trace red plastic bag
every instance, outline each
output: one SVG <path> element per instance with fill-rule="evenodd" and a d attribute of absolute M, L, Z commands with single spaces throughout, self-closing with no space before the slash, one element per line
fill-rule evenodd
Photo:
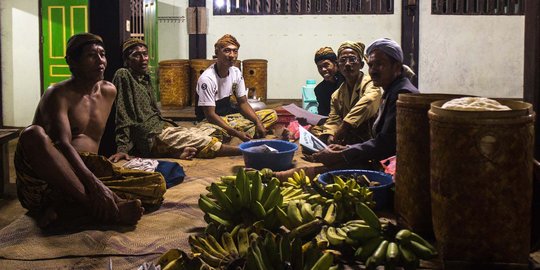
<path fill-rule="evenodd" d="M 396 168 L 396 156 L 393 156 L 381 161 L 380 162 L 383 168 L 384 168 L 384 172 L 393 176 L 394 176 Z"/>

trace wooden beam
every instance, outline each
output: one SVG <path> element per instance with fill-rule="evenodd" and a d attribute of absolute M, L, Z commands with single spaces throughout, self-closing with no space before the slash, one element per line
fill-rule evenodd
<path fill-rule="evenodd" d="M 414 1 L 406 0 L 402 0 L 402 13 L 401 18 L 402 24 L 402 37 L 401 44 L 404 55 L 404 64 L 408 65 L 417 75 L 410 81 L 416 86 L 418 86 L 418 55 L 419 51 L 418 47 L 419 37 L 418 33 L 419 27 L 419 6 L 418 4 L 419 0 Z"/>
<path fill-rule="evenodd" d="M 207 59 L 206 47 L 207 43 L 206 34 L 189 34 L 189 59 Z M 206 7 L 206 4 L 204 0 L 189 0 L 189 7 Z"/>
<path fill-rule="evenodd" d="M 535 112 L 537 113 L 537 118 L 535 122 L 535 158 L 540 161 L 540 127 L 538 117 L 538 113 L 540 113 L 540 1 L 536 0 L 526 0 L 525 5 L 525 25 L 524 68 L 524 100 L 532 104 Z"/>

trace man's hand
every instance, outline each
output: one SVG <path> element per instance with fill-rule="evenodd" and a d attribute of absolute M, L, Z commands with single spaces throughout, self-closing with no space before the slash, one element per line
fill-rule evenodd
<path fill-rule="evenodd" d="M 235 129 L 234 134 L 229 134 L 229 135 L 237 137 L 244 142 L 249 141 L 252 139 L 249 135 L 243 132 L 236 130 Z"/>
<path fill-rule="evenodd" d="M 349 148 L 350 147 L 346 145 L 344 146 L 345 145 L 336 144 L 332 144 L 328 146 L 329 149 L 335 151 L 342 151 Z"/>
<path fill-rule="evenodd" d="M 114 193 L 107 187 L 98 179 L 96 177 L 95 183 L 86 188 L 86 192 L 90 200 L 90 209 L 92 216 L 98 219 L 99 221 L 108 223 L 117 222 L 119 217 L 119 210 L 116 204 L 114 197 Z"/>
<path fill-rule="evenodd" d="M 109 161 L 116 163 L 117 162 L 120 160 L 124 159 L 126 160 L 130 160 L 132 157 L 127 154 L 128 153 L 119 152 L 109 157 Z"/>
<path fill-rule="evenodd" d="M 345 161 L 342 154 L 342 150 L 333 150 L 329 148 L 325 149 L 311 155 L 312 162 L 317 162 L 322 163 L 326 166 L 330 166 L 342 163 L 346 162 Z"/>
<path fill-rule="evenodd" d="M 255 138 L 265 138 L 266 134 L 266 130 L 264 126 L 260 123 L 256 126 L 255 134 Z"/>

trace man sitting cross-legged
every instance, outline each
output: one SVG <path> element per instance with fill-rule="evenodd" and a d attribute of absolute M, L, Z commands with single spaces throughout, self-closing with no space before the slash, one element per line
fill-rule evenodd
<path fill-rule="evenodd" d="M 17 176 L 17 191 L 20 202 L 37 219 L 39 227 L 51 227 L 76 220 L 99 224 L 114 224 L 135 225 L 145 211 L 140 202 L 146 206 L 155 207 L 161 204 L 165 190 L 165 182 L 161 174 L 120 169 L 114 166 L 104 157 L 96 155 L 106 122 L 116 95 L 116 87 L 102 78 L 107 64 L 102 40 L 99 36 L 88 33 L 74 35 L 68 40 L 66 52 L 66 60 L 72 74 L 71 78 L 51 86 L 42 97 L 37 108 L 32 125 L 21 132 L 14 160 Z"/>

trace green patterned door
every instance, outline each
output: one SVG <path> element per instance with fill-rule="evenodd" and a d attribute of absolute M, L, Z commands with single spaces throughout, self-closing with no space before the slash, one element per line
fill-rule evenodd
<path fill-rule="evenodd" d="M 88 0 L 41 0 L 42 29 L 43 85 L 43 92 L 51 85 L 55 83 L 69 78 L 71 74 L 64 58 L 66 45 L 67 40 L 74 34 L 88 31 Z"/>

